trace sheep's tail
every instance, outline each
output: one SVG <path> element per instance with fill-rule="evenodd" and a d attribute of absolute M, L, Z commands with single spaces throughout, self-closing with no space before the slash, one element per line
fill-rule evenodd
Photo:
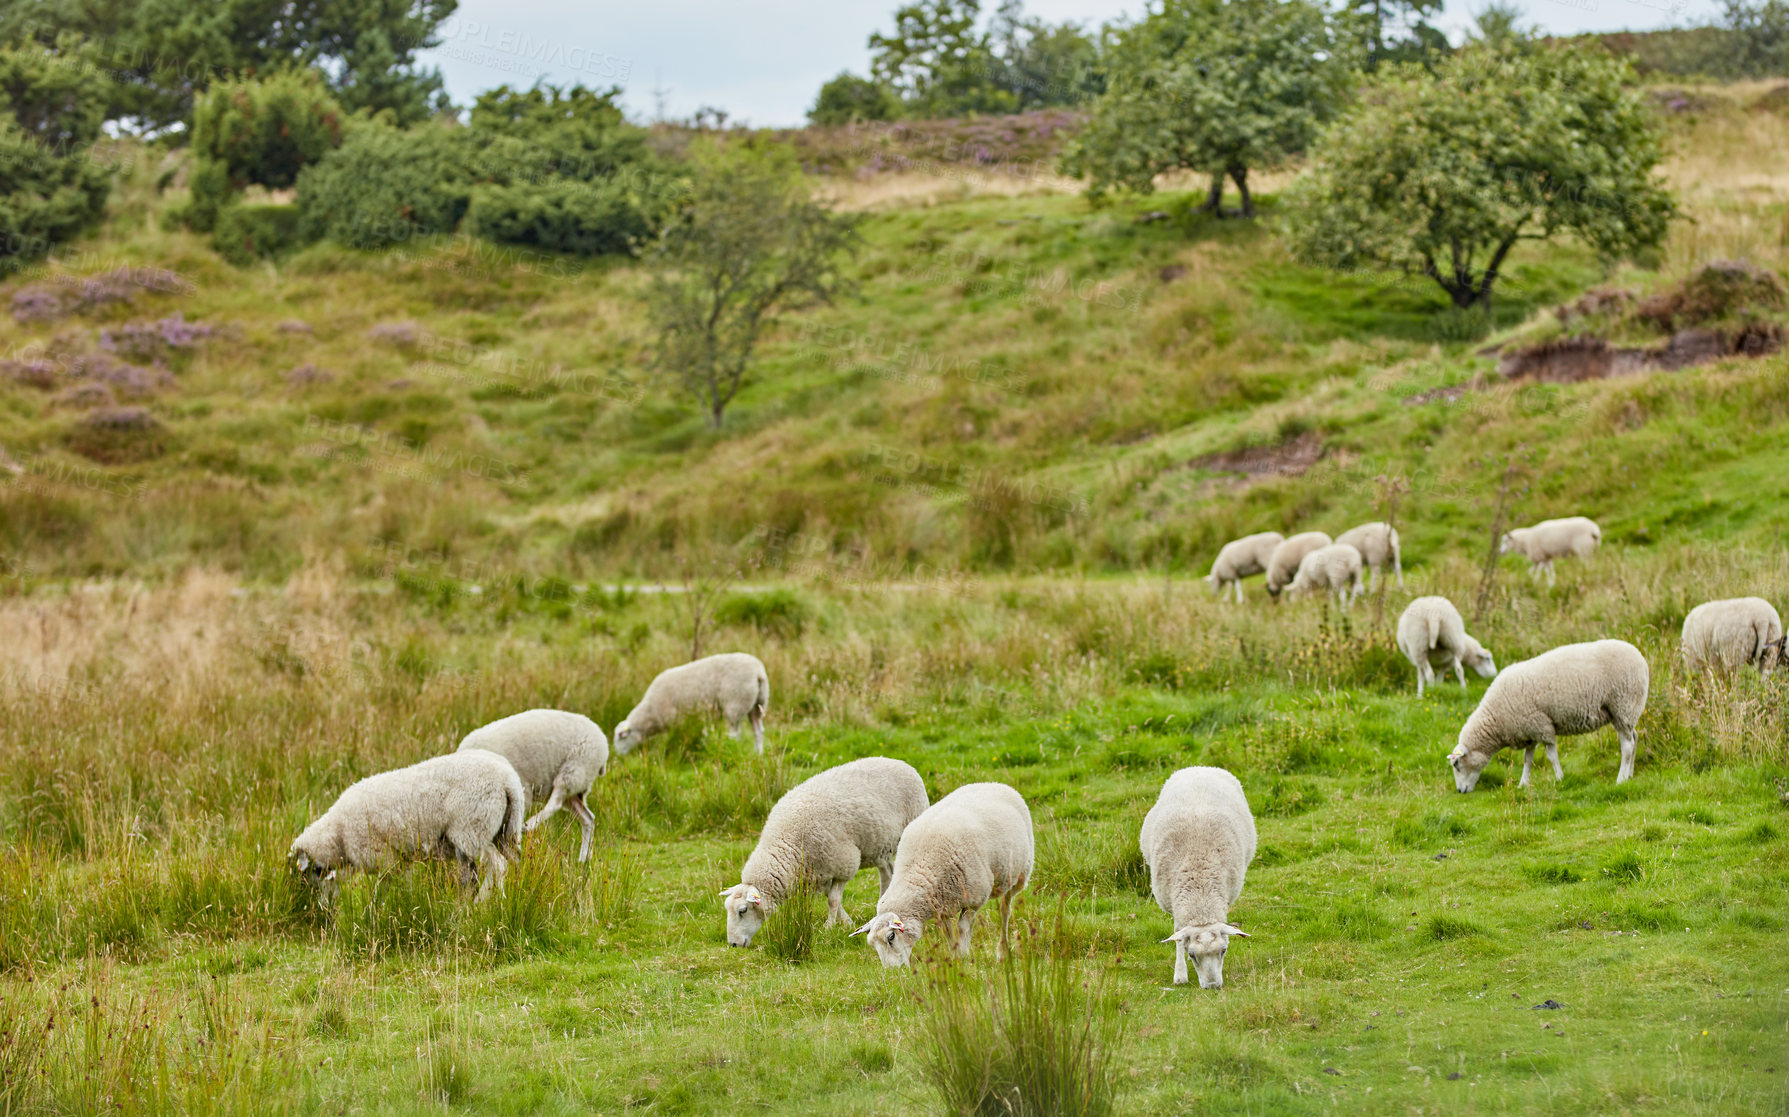
<path fill-rule="evenodd" d="M 757 693 L 756 706 L 761 716 L 768 712 L 769 688 L 767 673 L 761 669 L 757 676 Z"/>
<path fill-rule="evenodd" d="M 1434 611 L 1430 611 L 1427 617 L 1428 639 L 1428 649 L 1433 650 L 1438 647 L 1441 624 L 1441 619 Z"/>
<path fill-rule="evenodd" d="M 495 837 L 493 843 L 499 853 L 508 858 L 514 859 L 520 856 L 525 814 L 526 798 L 520 786 L 519 779 L 513 779 L 505 783 L 506 810 L 504 823 Z"/>

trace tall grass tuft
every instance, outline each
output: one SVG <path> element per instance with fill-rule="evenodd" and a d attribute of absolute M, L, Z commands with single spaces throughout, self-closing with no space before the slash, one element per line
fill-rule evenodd
<path fill-rule="evenodd" d="M 939 962 L 928 976 L 923 1027 L 925 1040 L 919 1057 L 925 1076 L 938 1091 L 947 1113 L 979 1117 L 1098 1117 L 1115 1112 L 1118 1084 L 1115 1055 L 1123 1039 L 1124 1022 L 1104 987 L 1103 976 L 1054 951 L 1031 927 L 1021 938 L 1020 948 L 987 974 L 953 961 Z"/>
<path fill-rule="evenodd" d="M 803 963 L 812 959 L 824 930 L 827 916 L 827 906 L 821 895 L 805 881 L 767 919 L 755 937 L 770 955 L 791 963 Z"/>

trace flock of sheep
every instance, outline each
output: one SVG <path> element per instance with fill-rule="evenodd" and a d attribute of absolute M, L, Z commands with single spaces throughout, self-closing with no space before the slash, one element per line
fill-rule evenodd
<path fill-rule="evenodd" d="M 878 869 L 880 893 L 874 917 L 858 928 L 887 967 L 906 966 L 927 922 L 937 923 L 958 955 L 967 956 L 973 917 L 991 899 L 999 904 L 998 958 L 1006 952 L 1012 900 L 1034 874 L 1035 844 L 1028 804 L 1015 788 L 996 782 L 967 784 L 931 804 L 921 774 L 901 760 L 875 756 L 835 766 L 799 784 L 774 804 L 737 884 L 722 892 L 728 944 L 743 948 L 781 904 L 806 887 L 826 895 L 829 924 L 851 924 L 842 902 L 845 884 L 865 867 Z M 327 891 L 340 869 L 368 870 L 393 857 L 457 859 L 468 888 L 485 866 L 479 897 L 502 885 L 507 860 L 518 855 L 523 835 L 563 808 L 571 810 L 584 828 L 578 860 L 588 859 L 596 822 L 585 796 L 609 765 L 609 745 L 600 727 L 580 714 L 537 708 L 469 732 L 454 753 L 360 780 L 293 842 L 288 859 L 308 881 Z M 1520 786 L 1528 785 L 1534 750 L 1542 746 L 1558 777 L 1557 738 L 1614 725 L 1622 751 L 1617 783 L 1631 778 L 1649 680 L 1648 662 L 1632 644 L 1612 639 L 1562 646 L 1498 672 L 1491 653 L 1466 633 L 1459 611 L 1443 596 L 1413 600 L 1398 620 L 1398 645 L 1416 668 L 1418 692 L 1451 669 L 1464 688 L 1466 667 L 1493 680 L 1448 754 L 1458 792 L 1471 792 L 1489 759 L 1506 747 L 1526 750 Z M 1188 982 L 1188 957 L 1203 988 L 1219 988 L 1229 939 L 1248 935 L 1227 921 L 1257 847 L 1255 823 L 1240 781 L 1222 768 L 1188 767 L 1169 776 L 1138 835 L 1156 901 L 1172 917 L 1176 985 Z M 1346 532 L 1334 543 L 1321 532 L 1252 535 L 1223 547 L 1207 580 L 1220 595 L 1254 573 L 1266 573 L 1269 593 L 1329 591 L 1345 607 L 1360 593 L 1362 567 L 1403 580 L 1397 532 L 1374 522 Z M 749 718 L 760 754 L 770 689 L 763 664 L 751 655 L 729 652 L 661 672 L 614 734 L 620 755 L 693 710 L 719 710 L 736 738 Z M 1708 602 L 1689 612 L 1681 645 L 1690 668 L 1769 666 L 1784 655 L 1785 633 L 1776 610 L 1760 597 Z M 1501 550 L 1520 553 L 1551 580 L 1555 558 L 1592 555 L 1602 534 L 1594 522 L 1578 516 L 1509 532 Z M 524 824 L 527 805 L 545 800 Z"/>

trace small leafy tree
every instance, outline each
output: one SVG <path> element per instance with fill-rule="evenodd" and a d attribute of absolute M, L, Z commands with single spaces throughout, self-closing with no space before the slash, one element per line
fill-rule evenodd
<path fill-rule="evenodd" d="M 1326 132 L 1313 155 L 1313 167 L 1290 192 L 1290 244 L 1305 261 L 1337 267 L 1394 269 L 1426 275 L 1442 287 L 1457 308 L 1489 308 L 1495 283 L 1517 243 L 1572 233 L 1609 257 L 1629 255 L 1661 243 L 1677 207 L 1655 172 L 1664 154 L 1660 134 L 1639 94 L 1625 87 L 1629 66 L 1596 49 L 1562 44 L 1508 49 L 1481 45 L 1468 47 L 1430 73 L 1412 64 L 1389 69 L 1356 109 Z"/>
<path fill-rule="evenodd" d="M 1207 209 L 1218 213 L 1226 176 L 1237 184 L 1245 217 L 1255 212 L 1247 181 L 1249 170 L 1277 166 L 1312 142 L 1321 125 L 1336 114 L 1354 74 L 1350 39 L 1337 33 L 1325 8 L 1305 0 L 1168 0 L 1161 9 L 1117 35 L 1108 52 L 1106 92 L 1093 104 L 1092 119 L 1064 153 L 1064 172 L 1089 178 L 1088 194 L 1096 199 L 1113 188 L 1149 193 L 1156 175 L 1181 168 L 1212 176 Z"/>
<path fill-rule="evenodd" d="M 895 26 L 891 34 L 872 33 L 868 43 L 873 52 L 871 77 L 896 91 L 915 116 L 932 117 L 970 113 L 1006 113 L 1017 109 L 1017 99 L 993 80 L 997 66 L 987 33 L 979 30 L 980 0 L 919 0 L 895 10 Z"/>
<path fill-rule="evenodd" d="M 837 125 L 898 119 L 903 108 L 899 97 L 884 84 L 868 80 L 848 72 L 843 72 L 821 86 L 815 105 L 807 112 L 810 122 L 817 125 Z"/>
<path fill-rule="evenodd" d="M 1401 62 L 1427 63 L 1450 52 L 1450 47 L 1444 33 L 1429 23 L 1429 18 L 1442 12 L 1443 0 L 1349 0 L 1345 5 L 1346 18 L 1359 37 L 1364 49 L 1363 63 L 1366 69 L 1373 70 L 1386 63 Z"/>
<path fill-rule="evenodd" d="M 742 387 L 759 334 L 780 312 L 829 301 L 852 286 L 840 270 L 841 258 L 854 255 L 859 241 L 853 222 L 810 200 L 788 155 L 737 146 L 732 150 L 713 148 L 698 154 L 696 177 L 681 212 L 665 227 L 652 260 L 654 273 L 647 309 L 657 335 L 655 364 L 700 400 L 715 429 L 720 429 L 724 411 Z"/>

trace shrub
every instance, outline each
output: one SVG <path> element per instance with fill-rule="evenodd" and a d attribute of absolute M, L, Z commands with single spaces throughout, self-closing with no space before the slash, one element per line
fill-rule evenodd
<path fill-rule="evenodd" d="M 186 214 L 190 226 L 199 231 L 212 231 L 223 211 L 246 186 L 254 184 L 277 190 L 294 186 L 302 169 L 318 161 L 342 142 L 343 112 L 315 71 L 280 73 L 264 80 L 219 81 L 194 105 L 192 202 Z"/>
<path fill-rule="evenodd" d="M 656 223 L 639 194 L 620 181 L 587 182 L 559 179 L 538 183 L 480 186 L 473 190 L 467 218 L 469 232 L 492 241 L 529 246 L 550 251 L 582 255 L 627 254 L 652 233 Z"/>
<path fill-rule="evenodd" d="M 1084 979 L 1082 968 L 1069 958 L 1053 956 L 1033 934 L 988 976 L 956 964 L 941 965 L 930 976 L 922 1026 L 927 1040 L 920 1057 L 924 1073 L 938 1091 L 949 1114 L 1023 1117 L 1093 1117 L 1114 1112 L 1117 1079 L 1114 1054 L 1122 1039 L 1123 1019 L 1107 996 L 1100 978 Z"/>
<path fill-rule="evenodd" d="M 405 132 L 378 122 L 353 130 L 339 147 L 298 175 L 296 184 L 301 238 L 327 238 L 354 248 L 373 249 L 402 244 L 418 236 L 453 232 L 470 202 L 469 153 L 463 130 L 435 122 Z"/>
<path fill-rule="evenodd" d="M 0 117 L 0 278 L 44 258 L 54 248 L 98 224 L 103 215 L 110 188 L 109 171 L 93 161 L 85 149 L 62 155 L 47 147 L 9 118 Z"/>
<path fill-rule="evenodd" d="M 295 205 L 248 206 L 235 205 L 224 208 L 217 216 L 212 239 L 213 248 L 229 262 L 238 266 L 247 266 L 260 260 L 280 256 L 303 243 L 299 231 L 300 213 Z"/>
<path fill-rule="evenodd" d="M 786 639 L 799 636 L 806 626 L 810 613 L 809 606 L 792 591 L 780 588 L 761 593 L 740 593 L 731 595 L 716 606 L 714 616 L 715 624 L 749 626 L 761 632 L 769 632 Z"/>

